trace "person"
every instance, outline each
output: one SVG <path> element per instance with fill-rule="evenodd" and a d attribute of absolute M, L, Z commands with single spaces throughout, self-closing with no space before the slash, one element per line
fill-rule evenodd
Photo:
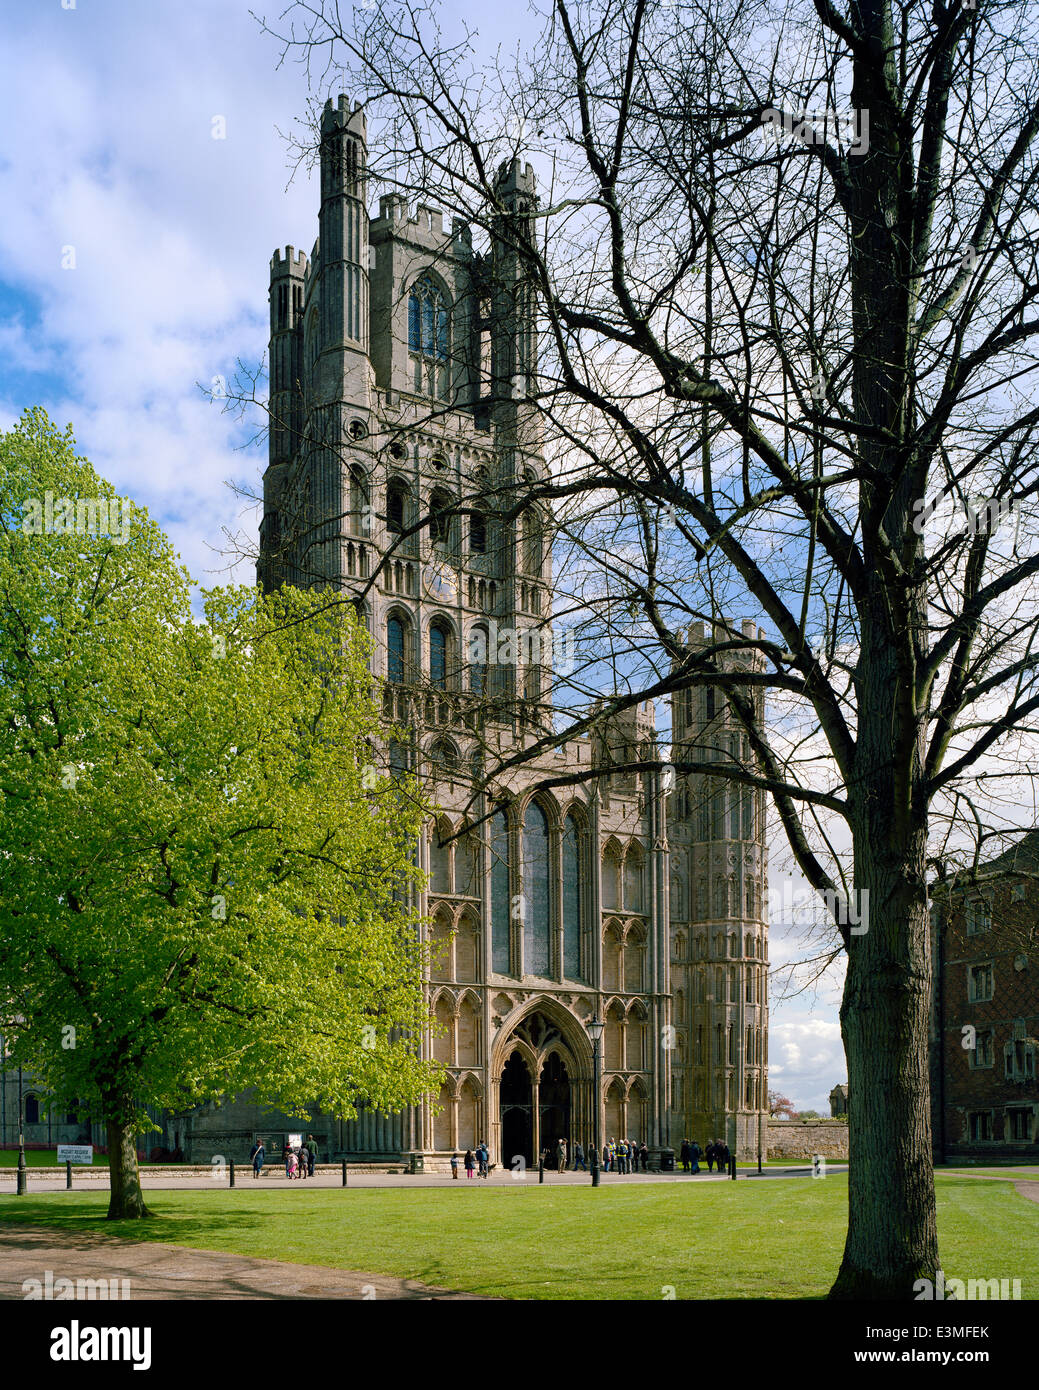
<path fill-rule="evenodd" d="M 689 1146 L 689 1154 L 691 1165 L 691 1170 L 694 1175 L 700 1172 L 699 1160 L 701 1156 L 701 1150 L 695 1138 Z"/>
<path fill-rule="evenodd" d="M 714 1140 L 710 1140 L 706 1146 L 705 1155 L 707 1161 L 709 1173 L 713 1171 L 713 1167 L 716 1155 L 716 1145 Z"/>
<path fill-rule="evenodd" d="M 451 1174 L 452 1180 L 458 1180 L 458 1172 L 459 1158 L 457 1153 L 453 1153 L 450 1160 Z"/>
<path fill-rule="evenodd" d="M 567 1157 L 565 1140 L 560 1137 L 557 1147 L 557 1168 L 559 1173 L 565 1173 L 567 1169 Z"/>
<path fill-rule="evenodd" d="M 318 1150 L 316 1141 L 313 1135 L 308 1135 L 308 1140 L 306 1148 L 307 1152 L 307 1176 L 311 1178 L 314 1176 L 314 1170 L 317 1159 Z"/>
<path fill-rule="evenodd" d="M 261 1175 L 265 1159 L 265 1150 L 263 1142 L 261 1138 L 257 1137 L 250 1153 L 250 1157 L 252 1161 L 254 1179 L 259 1178 Z"/>
<path fill-rule="evenodd" d="M 463 1161 L 468 1180 L 472 1178 L 475 1165 L 475 1160 L 473 1152 L 471 1148 L 467 1148 Z"/>
<path fill-rule="evenodd" d="M 580 1142 L 576 1142 L 574 1152 L 574 1171 L 581 1169 L 588 1172 L 583 1146 Z"/>
<path fill-rule="evenodd" d="M 298 1177 L 298 1162 L 295 1150 L 289 1147 L 286 1165 L 286 1174 L 288 1179 L 291 1180 Z"/>
<path fill-rule="evenodd" d="M 282 1149 L 282 1158 L 285 1165 L 286 1178 L 291 1176 L 290 1167 L 290 1159 L 293 1155 L 292 1149 L 287 1137 Z"/>
<path fill-rule="evenodd" d="M 716 1151 L 716 1156 L 719 1172 L 728 1170 L 730 1159 L 730 1151 L 728 1145 L 723 1142 L 719 1142 Z"/>
<path fill-rule="evenodd" d="M 690 1168 L 690 1148 L 688 1140 L 683 1137 L 680 1148 L 680 1161 L 683 1172 L 689 1173 Z"/>
<path fill-rule="evenodd" d="M 639 1152 L 642 1165 L 642 1170 L 644 1173 L 648 1172 L 648 1165 L 649 1151 L 645 1140 L 641 1143 Z"/>
<path fill-rule="evenodd" d="M 305 1143 L 303 1141 L 295 1152 L 297 1164 L 297 1176 L 300 1180 L 304 1180 L 307 1176 L 308 1172 L 307 1161 L 307 1151 Z"/>
<path fill-rule="evenodd" d="M 477 1153 L 479 1164 L 479 1176 L 486 1179 L 488 1175 L 488 1163 L 489 1153 L 485 1141 L 481 1141 Z"/>

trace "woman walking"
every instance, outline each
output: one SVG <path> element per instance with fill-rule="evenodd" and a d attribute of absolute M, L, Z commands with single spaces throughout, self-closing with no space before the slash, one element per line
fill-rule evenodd
<path fill-rule="evenodd" d="M 471 1148 L 466 1150 L 464 1157 L 464 1165 L 466 1172 L 467 1179 L 472 1179 L 475 1166 L 475 1160 L 473 1152 Z"/>

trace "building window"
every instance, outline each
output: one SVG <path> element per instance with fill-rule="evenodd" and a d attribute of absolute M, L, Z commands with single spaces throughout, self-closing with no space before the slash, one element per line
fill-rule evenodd
<path fill-rule="evenodd" d="M 406 746 L 397 740 L 391 740 L 389 746 L 389 768 L 391 776 L 398 777 L 403 776 L 408 770 L 408 751 Z"/>
<path fill-rule="evenodd" d="M 390 534 L 402 534 L 406 524 L 406 513 L 407 491 L 401 484 L 391 484 L 387 491 L 387 529 Z"/>
<path fill-rule="evenodd" d="M 716 692 L 714 686 L 707 686 L 705 690 L 705 717 L 707 721 L 713 720 L 716 712 Z"/>
<path fill-rule="evenodd" d="M 25 1123 L 34 1125 L 40 1123 L 40 1109 L 38 1097 L 31 1093 L 24 1096 Z"/>
<path fill-rule="evenodd" d="M 968 901 L 966 905 L 966 930 L 968 935 L 976 935 L 991 929 L 992 923 L 992 913 L 991 904 L 983 899 Z"/>
<path fill-rule="evenodd" d="M 411 352 L 440 359 L 446 358 L 448 351 L 448 316 L 443 296 L 439 288 L 429 276 L 423 276 L 413 285 L 409 295 L 409 348 Z"/>
<path fill-rule="evenodd" d="M 510 853 L 508 827 L 504 813 L 499 811 L 492 817 L 490 846 L 492 970 L 500 974 L 509 974 L 511 970 L 510 929 Z"/>
<path fill-rule="evenodd" d="M 990 1141 L 992 1137 L 992 1117 L 989 1111 L 983 1112 L 974 1112 L 969 1115 L 969 1134 L 971 1141 Z"/>
<path fill-rule="evenodd" d="M 417 393 L 444 399 L 448 393 L 449 316 L 445 300 L 440 289 L 429 276 L 422 276 L 413 286 L 409 295 L 409 348 L 414 369 L 413 383 Z"/>
<path fill-rule="evenodd" d="M 434 623 L 430 630 L 430 680 L 433 685 L 443 690 L 447 690 L 449 632 L 442 623 Z"/>
<path fill-rule="evenodd" d="M 528 808 L 523 823 L 522 889 L 524 959 L 522 972 L 543 977 L 548 976 L 551 968 L 550 935 L 548 827 L 544 812 L 533 802 Z"/>
<path fill-rule="evenodd" d="M 972 1069 L 978 1069 L 991 1068 L 994 1064 L 994 1033 L 990 1030 L 976 1033 L 975 1047 L 969 1054 L 969 1061 Z"/>
<path fill-rule="evenodd" d="M 1033 1122 L 1033 1112 L 1029 1109 L 1015 1109 L 1007 1111 L 1010 1132 L 1009 1139 L 1017 1141 L 1028 1141 L 1032 1140 Z"/>
<path fill-rule="evenodd" d="M 987 963 L 968 967 L 968 998 L 970 1002 L 982 1002 L 991 1000 L 993 996 L 993 975 L 991 963 Z"/>
<path fill-rule="evenodd" d="M 1005 1078 L 1017 1082 L 1035 1080 L 1035 1049 L 1031 1043 L 1021 1038 L 1007 1043 L 1005 1050 Z"/>
<path fill-rule="evenodd" d="M 405 626 L 399 618 L 391 617 L 387 624 L 387 680 L 392 683 L 403 683 L 405 676 Z"/>
<path fill-rule="evenodd" d="M 581 928 L 582 906 L 580 861 L 580 841 L 578 829 L 572 816 L 568 816 L 565 821 L 562 839 L 562 897 L 563 919 L 563 978 L 581 980 Z"/>
<path fill-rule="evenodd" d="M 474 512 L 470 514 L 469 548 L 471 553 L 478 554 L 486 554 L 487 534 L 486 518 L 482 513 Z"/>

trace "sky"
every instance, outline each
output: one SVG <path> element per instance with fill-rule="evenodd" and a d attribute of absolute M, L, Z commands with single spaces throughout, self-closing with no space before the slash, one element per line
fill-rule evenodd
<path fill-rule="evenodd" d="M 147 508 L 169 535 L 191 574 L 203 584 L 255 581 L 235 536 L 254 544 L 259 518 L 231 485 L 256 493 L 267 447 L 252 441 L 253 431 L 202 393 L 260 363 L 267 339 L 269 260 L 275 248 L 290 244 L 310 251 L 317 228 L 317 184 L 306 170 L 293 171 L 284 134 L 296 128 L 310 95 L 304 72 L 291 62 L 278 68 L 279 49 L 239 0 L 183 0 L 172 6 L 137 0 L 0 0 L 0 130 L 0 429 L 8 429 L 27 406 L 41 404 L 60 427 L 72 423 L 79 451 L 121 492 Z M 839 981 L 828 981 L 815 992 L 772 1004 L 769 1083 L 801 1107 L 828 1113 L 827 1094 L 847 1076 L 837 1016 Z M 532 30 L 525 6 L 466 4 L 463 18 L 478 31 L 478 53 L 520 41 Z M 798 933 L 776 927 L 771 932 L 771 961 L 776 967 L 802 953 Z M 781 889 L 778 855 L 770 880 Z"/>

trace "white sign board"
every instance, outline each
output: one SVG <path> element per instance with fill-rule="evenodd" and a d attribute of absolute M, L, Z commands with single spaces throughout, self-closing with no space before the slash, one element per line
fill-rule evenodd
<path fill-rule="evenodd" d="M 57 1163 L 71 1162 L 77 1164 L 92 1164 L 93 1150 L 92 1145 L 57 1145 Z"/>
<path fill-rule="evenodd" d="M 294 1149 L 301 1147 L 303 1139 L 302 1134 L 290 1134 L 288 1136 L 288 1142 L 290 1147 Z"/>

